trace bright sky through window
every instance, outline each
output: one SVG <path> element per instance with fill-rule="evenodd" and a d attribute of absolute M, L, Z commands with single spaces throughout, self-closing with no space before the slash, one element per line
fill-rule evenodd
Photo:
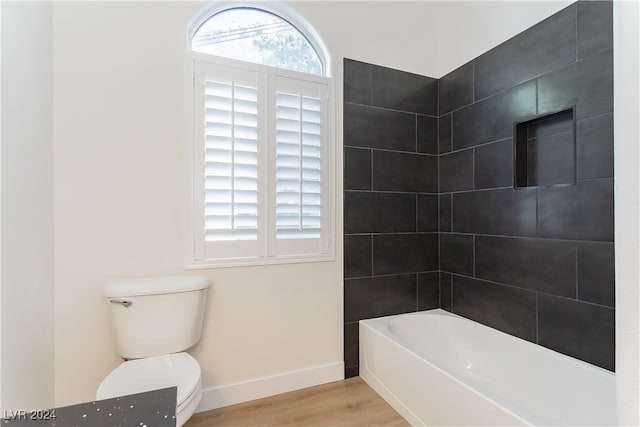
<path fill-rule="evenodd" d="M 266 11 L 248 8 L 234 8 L 216 14 L 202 24 L 195 34 L 192 40 L 192 50 L 198 52 L 302 72 L 318 75 L 323 75 L 322 65 L 317 53 L 307 39 L 294 27 L 286 21 Z"/>

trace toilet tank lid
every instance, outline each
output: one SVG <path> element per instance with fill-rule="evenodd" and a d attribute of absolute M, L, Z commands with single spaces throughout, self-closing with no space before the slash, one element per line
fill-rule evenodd
<path fill-rule="evenodd" d="M 210 280 L 205 276 L 165 276 L 161 277 L 147 277 L 109 280 L 106 284 L 104 290 L 104 295 L 109 298 L 128 297 L 171 293 L 193 291 L 204 289 L 210 287 Z"/>

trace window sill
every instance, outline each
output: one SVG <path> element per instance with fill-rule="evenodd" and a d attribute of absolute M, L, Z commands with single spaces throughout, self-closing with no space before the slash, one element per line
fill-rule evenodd
<path fill-rule="evenodd" d="M 284 256 L 267 258 L 237 258 L 210 260 L 187 260 L 184 270 L 210 269 L 236 267 L 247 267 L 267 265 L 297 264 L 302 263 L 332 262 L 336 260 L 334 255 L 315 255 L 303 256 L 298 255 L 287 257 Z"/>

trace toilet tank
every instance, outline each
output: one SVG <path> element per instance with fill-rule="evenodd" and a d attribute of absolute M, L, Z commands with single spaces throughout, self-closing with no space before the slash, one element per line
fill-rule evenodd
<path fill-rule="evenodd" d="M 201 335 L 207 292 L 210 285 L 209 279 L 203 276 L 171 276 L 112 280 L 108 282 L 103 291 L 108 302 L 113 332 L 118 353 L 124 359 L 134 359 L 184 351 L 197 343 Z"/>

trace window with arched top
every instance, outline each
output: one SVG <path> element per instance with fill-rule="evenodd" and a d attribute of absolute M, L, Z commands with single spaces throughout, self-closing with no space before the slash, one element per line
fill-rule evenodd
<path fill-rule="evenodd" d="M 326 51 L 312 28 L 299 17 L 276 10 L 276 3 L 269 3 L 269 10 L 256 6 L 233 6 L 204 13 L 191 29 L 189 71 L 192 113 L 189 125 L 189 184 L 190 237 L 187 243 L 187 264 L 195 266 L 293 262 L 333 258 L 333 115 L 330 102 L 332 82 L 329 77 Z"/>
<path fill-rule="evenodd" d="M 296 71 L 317 75 L 324 75 L 323 68 L 323 62 L 316 49 L 307 37 L 300 32 L 294 25 L 276 14 L 260 9 L 244 7 L 238 7 L 219 12 L 207 19 L 197 30 L 192 39 L 191 46 L 193 51 Z"/>

